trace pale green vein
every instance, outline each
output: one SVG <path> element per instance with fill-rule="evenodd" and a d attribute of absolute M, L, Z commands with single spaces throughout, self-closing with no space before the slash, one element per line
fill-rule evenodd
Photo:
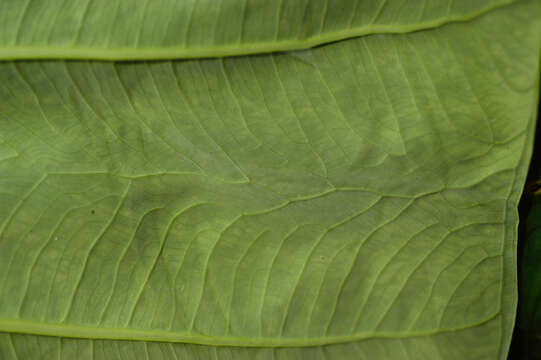
<path fill-rule="evenodd" d="M 150 47 L 144 48 L 128 47 L 124 48 L 106 47 L 85 47 L 35 46 L 19 45 L 7 46 L 0 48 L 0 60 L 31 59 L 83 59 L 106 60 L 147 60 L 218 57 L 254 54 L 305 49 L 332 42 L 372 34 L 402 34 L 422 30 L 436 28 L 445 24 L 455 22 L 468 22 L 497 8 L 511 4 L 517 0 L 507 0 L 495 5 L 475 11 L 465 16 L 453 15 L 429 21 L 405 25 L 376 24 L 377 18 L 382 9 L 376 15 L 371 24 L 327 33 L 321 33 L 302 39 L 291 39 L 268 42 L 262 42 L 219 45 L 204 47 L 190 46 L 168 47 Z"/>
<path fill-rule="evenodd" d="M 144 341 L 154 341 L 174 343 L 187 343 L 203 345 L 222 346 L 267 347 L 307 347 L 334 344 L 354 343 L 366 339 L 398 339 L 431 336 L 439 334 L 452 333 L 477 327 L 487 323 L 496 318 L 501 313 L 497 312 L 478 322 L 458 327 L 426 330 L 420 331 L 408 331 L 386 332 L 376 331 L 362 332 L 345 336 L 305 337 L 284 337 L 280 338 L 254 337 L 242 337 L 208 336 L 204 334 L 189 332 L 178 332 L 154 330 L 140 330 L 124 328 L 95 327 L 63 324 L 45 324 L 38 322 L 25 321 L 17 319 L 0 319 L 0 331 L 39 335 L 56 336 L 75 338 Z"/>

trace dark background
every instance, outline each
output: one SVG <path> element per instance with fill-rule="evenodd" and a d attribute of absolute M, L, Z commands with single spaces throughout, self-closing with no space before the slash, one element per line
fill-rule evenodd
<path fill-rule="evenodd" d="M 527 217 L 532 206 L 532 200 L 534 196 L 534 192 L 541 189 L 541 184 L 536 183 L 541 179 L 541 111 L 538 111 L 534 148 L 526 183 L 519 205 L 519 219 L 520 219 L 518 231 L 518 287 L 519 291 L 518 304 L 518 312 L 521 312 L 521 288 L 528 285 L 527 279 L 522 277 L 521 265 L 524 257 L 524 253 L 525 245 L 528 240 L 527 235 Z M 538 337 L 541 333 L 541 328 L 534 332 L 525 330 L 518 319 L 515 326 L 508 360 L 541 360 L 541 339 Z M 541 110 L 541 98 L 538 107 Z M 539 268 L 541 272 L 541 263 Z"/>

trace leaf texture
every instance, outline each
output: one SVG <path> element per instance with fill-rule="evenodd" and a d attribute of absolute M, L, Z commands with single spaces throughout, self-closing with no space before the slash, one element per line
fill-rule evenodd
<path fill-rule="evenodd" d="M 17 61 L 0 63 L 0 331 L 0 358 L 13 359 L 487 359 L 505 358 L 510 341 L 516 303 L 516 208 L 530 157 L 538 93 L 541 22 L 539 1 L 522 1 L 471 20 L 406 34 L 379 34 L 357 37 L 306 50 L 253 56 L 150 62 Z M 401 15 L 386 15 L 398 2 L 379 3 L 381 18 L 393 25 Z M 79 24 L 92 23 L 89 16 L 77 23 L 81 41 L 92 32 Z M 115 39 L 115 32 L 97 32 L 99 49 L 105 38 Z M 208 11 L 194 26 L 226 13 Z M 141 26 L 141 43 L 156 40 Z M 26 12 L 50 11 L 29 2 Z M 134 39 L 110 43 L 134 48 Z M 460 1 L 455 1 L 449 11 L 460 8 Z M 21 26 L 22 38 L 31 27 Z M 5 1 L 3 7 L 21 3 Z"/>
<path fill-rule="evenodd" d="M 121 60 L 132 59 L 167 59 L 250 54 L 275 51 L 296 50 L 348 38 L 375 33 L 401 33 L 434 27 L 453 21 L 466 21 L 498 7 L 512 3 L 514 0 L 425 0 L 418 2 L 403 0 L 222 0 L 140 0 L 126 1 L 94 0 L 46 1 L 26 0 L 3 0 L 0 4 L 0 59 L 68 58 Z"/>

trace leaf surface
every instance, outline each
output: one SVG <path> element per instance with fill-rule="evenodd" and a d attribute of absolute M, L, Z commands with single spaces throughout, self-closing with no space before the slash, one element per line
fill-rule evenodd
<path fill-rule="evenodd" d="M 0 357 L 8 359 L 123 359 L 273 359 L 504 359 L 510 341 L 516 303 L 516 207 L 529 163 L 538 93 L 540 33 L 540 1 L 522 1 L 471 20 L 405 34 L 376 34 L 348 39 L 307 50 L 254 56 L 151 62 L 16 61 L 0 63 L 0 326 Z"/>
<path fill-rule="evenodd" d="M 377 33 L 401 33 L 434 27 L 453 21 L 465 21 L 517 0 L 428 0 L 421 3 L 412 3 L 406 0 L 268 0 L 139 0 L 135 1 L 83 0 L 58 1 L 4 0 L 0 4 L 0 59 L 73 58 L 114 60 L 192 58 L 249 54 L 285 50 L 295 50 L 362 35 Z"/>

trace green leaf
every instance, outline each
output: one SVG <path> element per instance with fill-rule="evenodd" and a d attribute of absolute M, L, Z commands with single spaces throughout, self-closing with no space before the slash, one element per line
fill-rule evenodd
<path fill-rule="evenodd" d="M 540 1 L 532 0 L 488 11 L 499 2 L 489 2 L 480 9 L 467 8 L 461 1 L 427 3 L 425 12 L 432 28 L 404 34 L 371 34 L 328 44 L 307 50 L 253 56 L 150 62 L 17 61 L 0 63 L 0 327 L 0 358 L 4 359 L 432 359 L 504 359 L 510 342 L 516 304 L 516 208 L 530 157 L 538 97 L 541 32 Z M 394 27 L 403 16 L 397 1 L 379 4 L 381 19 Z M 205 41 L 207 21 L 229 13 L 212 8 L 201 15 L 189 15 Z M 51 47 L 38 40 L 50 57 L 79 57 L 76 53 L 58 51 L 64 40 L 51 29 Z M 141 29 L 141 39 L 160 46 L 144 26 L 123 23 L 118 18 L 118 34 L 133 34 L 132 28 Z M 102 40 L 117 33 L 104 31 L 87 56 L 92 59 L 111 49 Z M 20 34 L 42 34 L 41 22 L 21 17 Z M 23 12 L 42 15 L 43 25 L 54 28 L 46 9 L 30 1 Z M 458 20 L 435 10 L 466 14 L 467 21 L 438 26 L 437 21 Z M 21 40 L 12 46 L 28 52 L 28 59 L 45 56 Z M 402 32 L 427 26 L 404 18 Z M 85 10 L 76 1 L 57 16 Z M 134 49 L 134 38 L 110 44 Z M 254 30 L 255 42 L 265 40 L 268 32 Z M 346 24 L 328 8 L 332 24 Z M 310 39 L 291 37 L 306 47 L 315 44 Z M 124 21 L 143 21 L 147 10 Z M 234 45 L 235 53 L 246 53 L 247 44 Z M 81 40 L 93 32 L 77 26 Z M 239 34 L 224 24 L 224 35 Z M 189 51 L 183 42 L 166 43 Z M 62 28 L 60 33 L 70 38 L 74 31 Z M 217 45 L 194 40 L 196 47 Z M 7 0 L 1 6 L 23 6 Z M 366 32 L 381 32 L 371 24 Z M 140 58 L 136 49 L 127 57 Z M 97 30 L 105 27 L 88 20 Z"/>
<path fill-rule="evenodd" d="M 515 0 L 430 0 L 418 5 L 412 5 L 403 0 L 332 0 L 297 0 L 293 1 L 265 0 L 155 0 L 125 1 L 95 0 L 45 0 L 38 3 L 31 0 L 3 0 L 0 4 L 0 59 L 64 58 L 121 60 L 130 59 L 163 59 L 237 55 L 306 48 L 330 42 L 372 33 L 402 33 L 434 27 L 452 21 L 466 21 Z"/>

